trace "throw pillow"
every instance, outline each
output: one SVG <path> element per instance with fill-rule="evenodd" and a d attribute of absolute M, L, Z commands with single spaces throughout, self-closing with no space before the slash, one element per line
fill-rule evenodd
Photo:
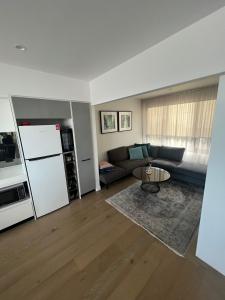
<path fill-rule="evenodd" d="M 144 159 L 142 148 L 141 145 L 140 147 L 136 147 L 130 148 L 129 149 L 130 160 L 139 160 Z"/>
<path fill-rule="evenodd" d="M 150 158 L 151 154 L 151 145 L 152 144 L 148 143 L 147 143 L 146 147 L 147 145 L 148 155 Z"/>
<path fill-rule="evenodd" d="M 99 165 L 99 169 L 111 168 L 114 167 L 113 165 L 106 161 L 100 161 Z"/>
<path fill-rule="evenodd" d="M 142 150 L 144 158 L 145 158 L 149 157 L 148 150 L 147 151 L 147 146 L 145 145 L 140 146 L 142 147 Z"/>
<path fill-rule="evenodd" d="M 112 171 L 114 168 L 114 166 L 108 162 L 106 161 L 101 161 L 99 164 L 99 172 L 100 174 L 104 174 L 107 173 L 112 172 Z"/>
<path fill-rule="evenodd" d="M 150 151 L 151 144 L 149 143 L 143 143 L 141 144 L 135 143 L 135 147 L 140 146 L 144 147 L 145 145 L 147 149 L 147 153 L 145 152 L 146 151 L 142 149 L 143 151 L 144 158 L 145 157 L 148 157 L 152 155 L 150 155 L 151 149 Z M 144 155 L 146 154 L 146 156 Z"/>

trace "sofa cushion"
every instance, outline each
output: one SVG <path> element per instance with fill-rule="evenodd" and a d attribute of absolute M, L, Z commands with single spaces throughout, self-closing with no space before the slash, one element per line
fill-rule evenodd
<path fill-rule="evenodd" d="M 153 159 L 152 164 L 152 166 L 154 166 L 165 169 L 165 170 L 172 171 L 179 166 L 180 163 L 176 161 L 172 161 L 164 159 L 159 158 L 157 159 Z"/>
<path fill-rule="evenodd" d="M 154 157 L 152 158 L 157 158 L 159 155 L 159 148 L 160 150 L 161 146 L 150 145 L 150 152 L 149 156 Z"/>
<path fill-rule="evenodd" d="M 150 156 L 150 146 L 151 148 L 150 143 L 143 143 L 141 144 L 135 143 L 135 147 L 142 146 L 143 153 L 144 157 L 146 157 Z M 146 152 L 145 147 L 146 145 L 147 150 L 147 154 Z"/>
<path fill-rule="evenodd" d="M 187 183 L 193 184 L 200 187 L 204 188 L 205 182 L 205 176 L 202 175 L 201 177 L 189 176 L 184 174 L 180 174 L 175 172 L 172 173 L 172 178 L 176 180 L 181 181 Z"/>
<path fill-rule="evenodd" d="M 122 147 L 121 147 L 108 151 L 108 157 L 109 161 L 113 163 L 117 161 L 127 160 L 129 159 L 128 152 L 128 148 L 124 146 Z"/>
<path fill-rule="evenodd" d="M 184 155 L 185 148 L 171 147 L 161 146 L 159 150 L 158 156 L 161 158 L 174 161 L 178 161 L 181 162 L 183 158 L 183 153 Z"/>
<path fill-rule="evenodd" d="M 104 174 L 100 174 L 100 181 L 105 184 L 106 184 L 106 185 L 111 183 L 117 180 L 126 176 L 127 175 L 127 171 L 125 169 L 115 166 L 114 166 L 111 172 L 106 173 Z"/>
<path fill-rule="evenodd" d="M 132 173 L 133 170 L 138 167 L 142 167 L 146 165 L 145 161 L 143 160 L 126 160 L 124 161 L 116 162 L 116 165 L 126 170 L 128 175 L 129 174 Z"/>
<path fill-rule="evenodd" d="M 182 162 L 175 171 L 176 171 L 177 174 L 199 178 L 201 179 L 206 177 L 207 167 L 206 165 L 202 164 L 187 162 Z"/>
<path fill-rule="evenodd" d="M 130 160 L 144 159 L 142 148 L 140 145 L 139 147 L 137 147 L 129 148 L 129 152 Z"/>

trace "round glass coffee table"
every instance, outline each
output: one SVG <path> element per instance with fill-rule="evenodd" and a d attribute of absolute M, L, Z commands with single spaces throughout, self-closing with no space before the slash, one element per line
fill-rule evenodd
<path fill-rule="evenodd" d="M 162 182 L 166 181 L 170 179 L 170 173 L 167 171 L 161 168 L 153 167 L 139 167 L 135 169 L 134 169 L 132 173 L 138 179 L 142 181 L 141 186 L 140 186 L 142 190 L 147 191 L 151 193 L 157 193 L 160 191 L 160 187 L 159 183 Z"/>

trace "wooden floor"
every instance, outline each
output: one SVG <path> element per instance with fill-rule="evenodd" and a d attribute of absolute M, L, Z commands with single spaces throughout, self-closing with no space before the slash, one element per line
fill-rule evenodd
<path fill-rule="evenodd" d="M 30 221 L 6 232 L 0 234 L 0 300 L 41 299 L 68 300 L 90 299 L 149 300 L 175 300 L 179 299 L 192 300 L 210 300 L 225 299 L 225 278 L 201 262 L 194 256 L 195 248 L 194 240 L 185 258 L 179 257 L 150 235 L 118 212 L 103 200 L 131 184 L 135 179 L 129 178 L 111 186 L 109 190 L 103 190 L 97 193 L 94 192 L 64 208 L 37 221 Z"/>

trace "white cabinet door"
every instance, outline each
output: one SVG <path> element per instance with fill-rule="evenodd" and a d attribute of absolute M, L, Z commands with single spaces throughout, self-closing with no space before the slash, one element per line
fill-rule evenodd
<path fill-rule="evenodd" d="M 0 132 L 15 132 L 15 128 L 12 111 L 11 108 L 9 99 L 5 98 L 0 98 Z"/>
<path fill-rule="evenodd" d="M 31 217 L 33 217 L 34 214 L 31 199 L 27 199 L 4 207 L 0 209 L 0 230 L 6 228 Z"/>
<path fill-rule="evenodd" d="M 92 132 L 90 114 L 90 104 L 84 103 L 72 102 L 72 106 L 73 118 L 75 133 L 76 145 L 78 161 L 78 166 L 80 182 L 81 194 L 84 194 L 91 191 L 95 189 L 95 172 L 93 158 L 93 151 Z"/>

